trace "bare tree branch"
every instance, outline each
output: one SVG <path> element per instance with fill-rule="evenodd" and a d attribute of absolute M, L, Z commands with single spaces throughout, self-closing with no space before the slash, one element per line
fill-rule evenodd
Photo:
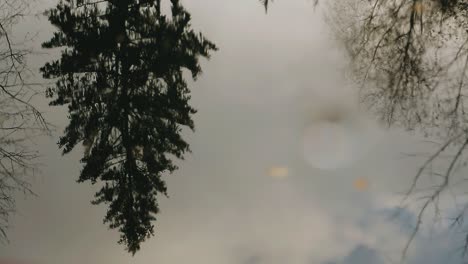
<path fill-rule="evenodd" d="M 460 0 L 398 0 L 392 1 L 370 0 L 342 0 L 329 3 L 328 21 L 334 31 L 337 39 L 341 42 L 348 53 L 351 62 L 352 74 L 360 88 L 362 102 L 384 122 L 388 125 L 395 125 L 421 133 L 428 137 L 437 138 L 445 142 L 431 155 L 426 160 L 418 170 L 404 196 L 402 204 L 408 203 L 410 197 L 416 193 L 422 176 L 427 172 L 443 181 L 439 184 L 433 187 L 421 199 L 423 203 L 417 216 L 417 223 L 404 248 L 401 260 L 405 259 L 411 243 L 420 230 L 424 215 L 430 205 L 434 205 L 435 219 L 440 217 L 439 201 L 443 192 L 450 188 L 450 180 L 460 166 L 464 166 L 468 161 L 463 154 L 468 144 L 468 119 L 464 107 L 468 92 L 468 84 L 466 80 L 468 72 L 468 2 Z M 456 148 L 456 154 L 449 159 L 444 173 L 432 172 L 432 166 L 437 163 L 438 169 L 445 160 L 443 154 Z M 459 223 L 468 207 L 466 204 L 453 221 Z M 468 235 L 463 248 L 468 249 Z"/>
<path fill-rule="evenodd" d="M 7 241 L 7 230 L 10 216 L 15 210 L 15 203 L 14 196 L 17 191 L 29 194 L 33 193 L 27 180 L 27 176 L 33 176 L 37 169 L 36 161 L 38 153 L 30 149 L 25 142 L 31 137 L 48 130 L 48 125 L 39 110 L 32 105 L 31 101 L 38 93 L 37 88 L 39 84 L 27 82 L 27 77 L 22 75 L 27 72 L 26 57 L 31 51 L 24 47 L 23 43 L 17 42 L 20 36 L 15 36 L 14 25 L 27 13 L 29 1 L 15 0 L 16 1 L 6 0 L 0 3 L 0 47 L 0 237 Z"/>

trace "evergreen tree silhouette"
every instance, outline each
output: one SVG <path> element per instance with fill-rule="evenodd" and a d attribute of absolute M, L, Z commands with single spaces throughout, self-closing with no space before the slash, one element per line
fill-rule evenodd
<path fill-rule="evenodd" d="M 177 170 L 170 156 L 182 159 L 185 152 L 190 151 L 188 143 L 181 137 L 181 128 L 187 127 L 193 130 L 194 124 L 191 116 L 197 111 L 189 105 L 190 92 L 183 75 L 183 69 L 190 71 L 194 80 L 201 72 L 199 57 L 209 58 L 210 52 L 217 49 L 213 43 L 205 39 L 203 35 L 192 30 L 190 25 L 191 17 L 178 0 L 170 0 L 170 10 L 167 14 L 161 11 L 161 0 L 109 0 L 105 1 L 63 0 L 48 12 L 49 21 L 58 29 L 50 40 L 42 44 L 44 48 L 62 48 L 61 58 L 45 64 L 41 69 L 44 78 L 57 80 L 55 86 L 47 88 L 47 96 L 52 98 L 51 105 L 67 105 L 70 121 L 58 143 L 64 154 L 69 153 L 81 141 L 86 152 L 80 162 L 84 164 L 78 182 L 89 181 L 100 186 L 92 204 L 108 203 L 108 211 L 103 221 L 121 232 L 119 243 L 124 244 L 130 253 L 135 254 L 140 248 L 140 244 L 155 233 L 153 223 L 158 212 L 157 194 L 166 194 L 166 185 L 161 175 Z"/>

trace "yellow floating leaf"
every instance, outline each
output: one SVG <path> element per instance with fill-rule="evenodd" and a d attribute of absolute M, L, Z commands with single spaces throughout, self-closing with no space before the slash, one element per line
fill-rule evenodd
<path fill-rule="evenodd" d="M 270 177 L 279 178 L 283 178 L 287 177 L 289 173 L 288 168 L 284 167 L 271 167 L 268 172 L 268 174 Z"/>
<path fill-rule="evenodd" d="M 353 184 L 354 188 L 359 191 L 364 191 L 368 189 L 369 185 L 368 179 L 361 177 L 357 179 L 356 179 Z"/>

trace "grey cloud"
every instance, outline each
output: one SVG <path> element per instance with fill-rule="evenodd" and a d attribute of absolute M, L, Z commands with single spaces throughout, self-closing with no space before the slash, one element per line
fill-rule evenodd
<path fill-rule="evenodd" d="M 439 227 L 433 226 L 433 229 L 427 229 L 431 225 L 426 224 L 410 246 L 410 250 L 408 254 L 407 263 L 416 264 L 438 264 L 442 263 L 451 264 L 456 264 L 463 263 L 463 250 L 459 245 L 463 245 L 465 237 L 463 233 L 457 232 L 446 227 Z M 404 238 L 408 239 L 416 221 L 416 214 L 405 208 L 394 207 L 396 208 L 372 208 L 357 221 L 363 229 L 368 232 L 372 230 L 371 226 L 381 219 L 389 226 L 396 226 L 397 230 L 401 231 Z M 372 246 L 361 244 L 356 245 L 350 252 L 350 253 L 341 259 L 334 258 L 323 263 L 324 264 L 377 264 L 398 263 L 404 245 L 402 242 L 400 251 L 393 252 L 389 252 L 386 243 L 378 243 Z M 405 242 L 408 240 L 401 240 Z"/>
<path fill-rule="evenodd" d="M 251 256 L 248 258 L 242 263 L 246 264 L 260 264 L 262 261 L 262 257 L 261 257 L 257 255 L 253 255 L 255 256 Z"/>
<path fill-rule="evenodd" d="M 384 259 L 380 255 L 378 251 L 369 247 L 365 245 L 360 244 L 355 247 L 350 253 L 341 260 L 327 261 L 321 264 L 385 264 Z"/>
<path fill-rule="evenodd" d="M 378 252 L 374 249 L 368 247 L 364 245 L 359 245 L 347 256 L 346 256 L 342 262 L 344 264 L 385 264 L 384 261 Z"/>

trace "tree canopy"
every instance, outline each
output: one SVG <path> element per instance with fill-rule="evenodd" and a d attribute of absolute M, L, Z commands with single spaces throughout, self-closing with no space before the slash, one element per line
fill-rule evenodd
<path fill-rule="evenodd" d="M 183 73 L 185 68 L 194 79 L 201 73 L 200 58 L 209 58 L 210 52 L 217 49 L 213 43 L 191 28 L 191 17 L 178 0 L 170 0 L 170 11 L 164 13 L 162 0 L 107 0 L 101 1 L 79 0 L 61 0 L 57 6 L 48 12 L 48 19 L 57 29 L 52 38 L 43 44 L 43 48 L 62 48 L 61 57 L 44 65 L 41 70 L 45 79 L 56 79 L 56 85 L 47 89 L 47 96 L 52 98 L 51 105 L 67 105 L 70 121 L 58 143 L 64 154 L 68 153 L 81 142 L 84 148 L 83 165 L 78 182 L 88 181 L 101 187 L 95 195 L 94 204 L 108 204 L 108 210 L 103 222 L 120 231 L 120 243 L 124 244 L 129 252 L 135 254 L 143 241 L 154 234 L 153 222 L 158 211 L 157 195 L 168 192 L 162 175 L 172 172 L 177 168 L 173 161 L 173 157 L 181 159 L 189 149 L 189 145 L 180 134 L 184 127 L 194 129 L 192 115 L 197 111 L 189 105 L 190 92 Z"/>

